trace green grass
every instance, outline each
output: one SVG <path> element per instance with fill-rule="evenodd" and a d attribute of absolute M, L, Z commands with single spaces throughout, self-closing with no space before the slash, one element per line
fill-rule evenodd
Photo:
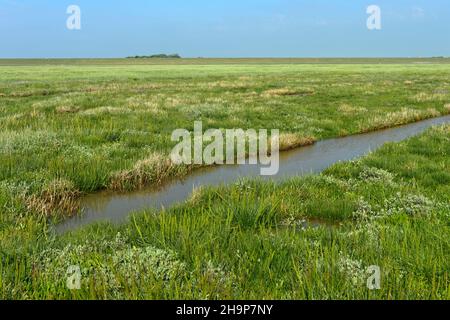
<path fill-rule="evenodd" d="M 303 61 L 297 60 L 181 60 L 177 62 L 129 60 L 48 61 L 0 60 L 0 297 L 28 299 L 51 298 L 295 298 L 325 298 L 446 299 L 450 298 L 449 283 L 449 135 L 448 127 L 432 130 L 405 143 L 388 145 L 363 160 L 336 165 L 323 175 L 292 179 L 279 185 L 257 181 L 241 181 L 232 186 L 198 192 L 190 202 L 161 214 L 145 213 L 123 227 L 95 226 L 70 235 L 56 237 L 49 231 L 52 219 L 62 219 L 76 207 L 76 199 L 82 194 L 104 189 L 130 189 L 188 173 L 191 168 L 173 166 L 166 160 L 174 143 L 169 140 L 173 129 L 180 128 L 192 129 L 195 120 L 202 120 L 205 128 L 280 129 L 287 145 L 374 130 L 450 113 L 449 64 L 444 60 L 344 60 Z M 370 291 L 357 281 L 369 264 L 382 267 L 382 290 Z M 70 292 L 65 287 L 65 271 L 72 263 L 82 266 L 84 277 L 83 290 Z M 302 229 L 302 219 L 323 222 L 323 227 Z"/>
<path fill-rule="evenodd" d="M 375 64 L 335 65 L 264 64 L 206 65 L 97 65 L 59 65 L 7 66 L 1 67 L 0 84 L 0 138 L 1 154 L 0 180 L 14 184 L 25 183 L 28 193 L 44 193 L 55 180 L 63 180 L 77 192 L 89 192 L 114 186 L 117 177 L 133 168 L 138 161 L 160 155 L 166 158 L 175 143 L 170 141 L 171 132 L 177 128 L 193 129 L 194 120 L 203 120 L 205 128 L 272 128 L 297 137 L 292 141 L 315 140 L 346 135 L 388 127 L 450 112 L 448 81 L 449 64 L 408 65 L 388 64 L 381 67 Z M 127 185 L 126 181 L 118 185 Z"/>
<path fill-rule="evenodd" d="M 198 191 L 190 201 L 173 209 L 159 213 L 149 212 L 135 215 L 128 224 L 119 227 L 106 224 L 96 225 L 63 236 L 43 238 L 17 252 L 11 248 L 3 253 L 0 275 L 4 277 L 0 291 L 4 298 L 57 299 L 269 299 L 449 299 L 450 241 L 450 175 L 450 126 L 429 129 L 425 134 L 397 144 L 388 144 L 380 150 L 360 160 L 336 165 L 320 175 L 292 179 L 278 185 L 260 181 L 240 181 L 231 186 Z M 82 290 L 70 291 L 65 287 L 66 279 L 65 272 L 70 265 L 79 265 L 83 273 Z M 377 264 L 381 269 L 381 290 L 367 290 L 365 268 Z M 322 222 L 318 227 L 304 227 L 304 219 Z M 415 168 L 414 173 L 409 170 L 412 164 Z"/>

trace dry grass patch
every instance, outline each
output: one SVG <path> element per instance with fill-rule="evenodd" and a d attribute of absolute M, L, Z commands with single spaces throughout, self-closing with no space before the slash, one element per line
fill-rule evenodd
<path fill-rule="evenodd" d="M 200 203 L 203 195 L 205 192 L 205 187 L 201 186 L 194 188 L 190 197 L 187 201 L 188 204 L 192 205 L 196 205 Z"/>
<path fill-rule="evenodd" d="M 377 116 L 369 120 L 369 123 L 364 126 L 361 130 L 361 132 L 365 132 L 389 128 L 389 127 L 401 125 L 434 117 L 437 117 L 441 115 L 436 109 L 430 108 L 424 111 L 403 108 L 401 111 L 388 113 L 385 115 Z"/>
<path fill-rule="evenodd" d="M 293 149 L 298 147 L 310 145 L 314 144 L 316 140 L 314 137 L 308 137 L 300 136 L 296 134 L 289 133 L 287 134 L 281 134 L 280 137 L 280 151 L 285 151 Z"/>
<path fill-rule="evenodd" d="M 266 97 L 283 96 L 306 96 L 315 94 L 314 90 L 306 89 L 302 90 L 298 90 L 287 88 L 277 88 L 275 89 L 271 89 L 267 90 L 262 93 L 262 96 Z"/>
<path fill-rule="evenodd" d="M 438 93 L 440 92 L 434 93 L 428 93 L 422 92 L 413 96 L 413 101 L 418 102 L 440 101 L 446 99 L 447 95 L 448 94 L 442 93 Z"/>
<path fill-rule="evenodd" d="M 154 153 L 147 158 L 136 163 L 133 168 L 114 173 L 110 180 L 109 189 L 120 191 L 131 190 L 150 185 L 157 185 L 162 183 L 171 177 L 186 175 L 192 168 L 187 166 L 181 166 L 173 164 L 167 156 L 158 153 Z"/>
<path fill-rule="evenodd" d="M 56 112 L 61 114 L 70 113 L 78 113 L 80 110 L 80 108 L 75 106 L 60 106 L 55 109 Z"/>
<path fill-rule="evenodd" d="M 72 182 L 64 179 L 58 179 L 51 181 L 45 185 L 40 193 L 36 195 L 26 196 L 24 200 L 28 209 L 33 212 L 36 212 L 46 217 L 58 215 L 65 217 L 71 216 L 75 214 L 79 211 L 79 202 L 78 200 L 80 193 L 74 186 Z"/>
<path fill-rule="evenodd" d="M 213 88 L 232 89 L 249 89 L 250 87 L 249 83 L 245 80 L 240 80 L 238 81 L 220 81 L 210 82 L 206 84 L 207 89 L 208 88 Z"/>
<path fill-rule="evenodd" d="M 366 112 L 367 110 L 366 108 L 362 107 L 353 106 L 349 104 L 344 103 L 339 106 L 338 111 L 343 113 L 346 114 L 357 113 Z"/>
<path fill-rule="evenodd" d="M 158 115 L 166 114 L 168 112 L 162 108 L 158 102 L 158 101 L 151 100 L 145 97 L 139 97 L 141 96 L 137 97 L 131 97 L 127 99 L 127 109 L 134 112 L 143 113 L 147 113 L 151 114 Z"/>
<path fill-rule="evenodd" d="M 112 114 L 121 114 L 130 113 L 131 111 L 125 108 L 114 107 L 108 106 L 103 106 L 105 107 L 100 107 L 86 110 L 80 113 L 80 114 L 90 116 L 88 115 L 93 115 Z"/>

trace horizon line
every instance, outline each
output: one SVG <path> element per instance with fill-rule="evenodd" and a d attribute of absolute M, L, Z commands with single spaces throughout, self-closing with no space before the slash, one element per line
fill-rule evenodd
<path fill-rule="evenodd" d="M 137 56 L 140 58 L 136 58 L 136 56 L 128 56 L 126 57 L 0 57 L 0 60 L 78 60 L 89 59 L 96 60 L 94 59 L 111 60 L 117 59 L 138 60 L 171 60 L 194 59 L 435 59 L 450 58 L 450 56 L 380 56 L 376 57 L 370 56 L 348 56 L 342 57 L 343 56 L 315 57 L 297 57 L 293 56 L 287 57 L 275 57 L 277 56 L 257 57 L 246 56 L 240 57 L 190 57 L 168 58 L 149 57 Z"/>

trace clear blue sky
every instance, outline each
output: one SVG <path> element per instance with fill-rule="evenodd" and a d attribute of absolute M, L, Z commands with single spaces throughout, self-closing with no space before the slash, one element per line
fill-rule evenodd
<path fill-rule="evenodd" d="M 383 57 L 450 56 L 450 0 L 444 0 L 269 0 L 53 0 L 0 0 L 0 58 L 69 57 L 120 57 L 158 53 L 178 53 L 185 57 Z M 382 12 L 382 31 L 369 31 L 366 26 L 366 7 L 372 4 L 380 5 Z M 80 5 L 82 29 L 78 31 L 71 31 L 66 28 L 66 9 L 71 4 Z"/>

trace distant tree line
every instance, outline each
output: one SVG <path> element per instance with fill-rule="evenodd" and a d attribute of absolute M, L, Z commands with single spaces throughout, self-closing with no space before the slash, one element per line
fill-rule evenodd
<path fill-rule="evenodd" d="M 178 54 L 154 54 L 156 55 L 142 56 L 131 56 L 126 58 L 129 59 L 145 59 L 152 58 L 169 59 L 179 59 L 182 57 Z"/>

